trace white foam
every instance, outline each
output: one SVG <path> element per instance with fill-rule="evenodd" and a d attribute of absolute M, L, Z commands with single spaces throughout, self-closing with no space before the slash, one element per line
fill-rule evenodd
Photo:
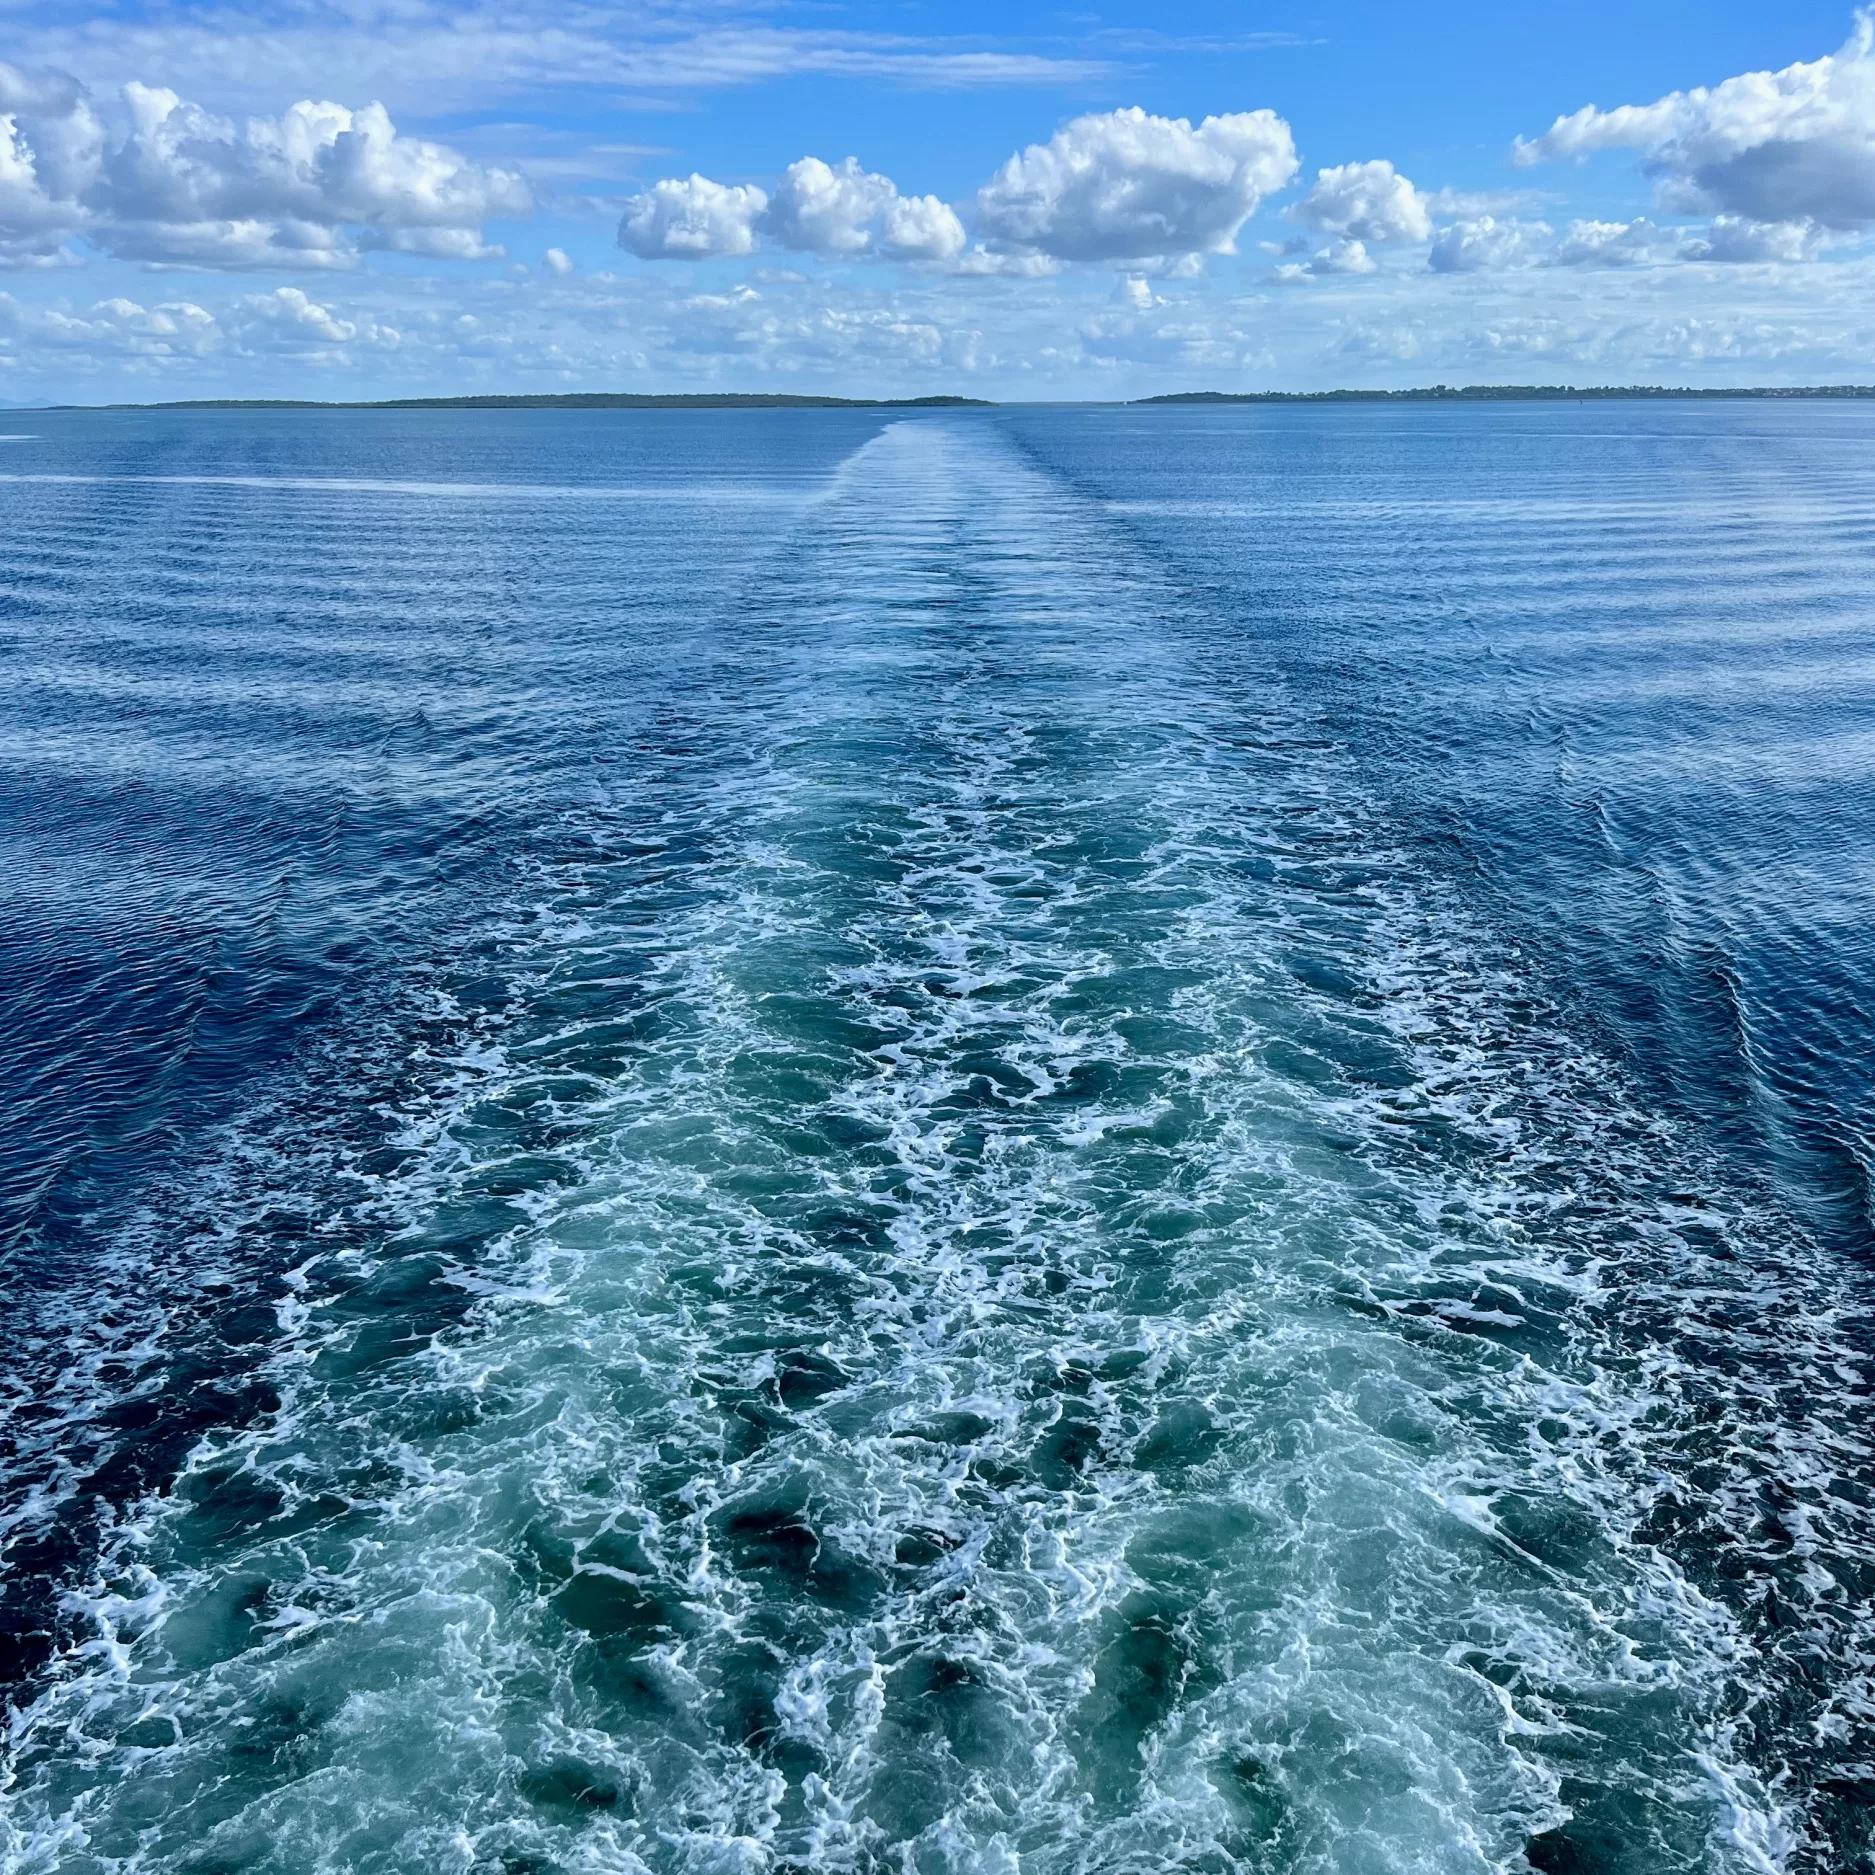
<path fill-rule="evenodd" d="M 502 934 L 509 1013 L 472 1019 L 444 1004 L 397 1122 L 403 1168 L 330 1180 L 334 1242 L 280 1286 L 279 1415 L 202 1441 L 176 1499 L 148 1506 L 82 1598 L 96 1639 L 18 1729 L 33 1758 L 11 1807 L 17 1867 L 163 1869 L 198 1851 L 303 1866 L 482 1868 L 533 1855 L 575 1868 L 1163 1868 L 1291 1858 L 1320 1868 L 1494 1870 L 1601 1796 L 1644 1818 L 1635 1867 L 1784 1868 L 1806 1826 L 1739 1714 L 1769 1698 L 1777 1665 L 1679 1552 L 1643 1536 L 1697 1442 L 1715 1477 L 1699 1540 L 1753 1570 L 1751 1485 L 1765 1467 L 1808 1503 L 1859 1452 L 1804 1446 L 1750 1377 L 1697 1361 L 1707 1311 L 1750 1304 L 1764 1352 L 1812 1374 L 1826 1274 L 1737 1203 L 1689 1145 L 1624 1101 L 1617 1075 L 1531 1009 L 1530 986 L 1380 832 L 1349 768 L 1282 696 L 1257 695 L 1262 747 L 1244 746 L 1242 693 L 1156 625 L 1184 602 L 1099 519 L 979 426 L 894 425 L 858 455 L 763 587 L 765 625 L 688 728 L 703 755 L 658 778 L 659 848 L 598 878 L 576 858 L 541 862 L 536 904 Z M 418 1351 L 363 1365 L 358 1298 L 418 1262 L 474 1304 Z M 230 1475 L 278 1494 L 286 1521 L 210 1535 L 188 1505 Z M 287 1140 L 264 1177 L 234 1170 L 214 1209 L 230 1241 L 295 1163 Z M 558 1163 L 462 1251 L 463 1219 L 536 1153 Z M 1822 1572 L 1797 1618 L 1837 1647 L 1854 1620 Z M 178 1722 L 174 1743 L 135 1743 L 158 1709 Z"/>

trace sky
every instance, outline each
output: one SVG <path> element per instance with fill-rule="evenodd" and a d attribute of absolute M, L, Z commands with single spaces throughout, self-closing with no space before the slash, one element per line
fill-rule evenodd
<path fill-rule="evenodd" d="M 1820 0 L 1524 0 L 1125 4 L 1099 8 L 819 1 L 251 0 L 235 9 L 210 0 L 0 0 L 0 404 L 621 390 L 1101 400 L 1176 391 L 1521 383 L 1732 385 L 1875 381 L 1875 17 Z"/>

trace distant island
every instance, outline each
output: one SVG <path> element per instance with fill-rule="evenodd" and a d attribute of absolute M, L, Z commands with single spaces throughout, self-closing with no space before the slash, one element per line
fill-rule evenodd
<path fill-rule="evenodd" d="M 602 393 L 491 395 L 373 400 L 215 399 L 180 400 L 150 404 L 113 404 L 98 406 L 54 406 L 63 409 L 95 408 L 112 410 L 267 409 L 272 410 L 369 409 L 497 409 L 800 408 L 910 409 L 925 408 L 988 407 L 988 401 L 949 395 L 899 399 L 860 399 L 829 396 L 749 393 L 640 394 Z"/>
<path fill-rule="evenodd" d="M 1260 391 L 1235 393 L 1216 391 L 1169 393 L 1133 401 L 1142 405 L 1167 405 L 1263 403 L 1507 401 L 1557 401 L 1561 400 L 1875 398 L 1875 386 L 1861 385 L 1701 389 L 1688 387 L 1618 386 L 1473 385 L 1460 387 L 1437 386 L 1400 390 L 1335 390 L 1308 392 Z"/>

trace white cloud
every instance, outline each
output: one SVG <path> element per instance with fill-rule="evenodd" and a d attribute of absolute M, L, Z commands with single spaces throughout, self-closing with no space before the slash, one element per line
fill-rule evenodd
<path fill-rule="evenodd" d="M 75 203 L 59 200 L 41 185 L 32 148 L 11 116 L 0 116 L 0 256 L 16 264 L 40 260 L 56 253 L 65 235 L 76 226 Z"/>
<path fill-rule="evenodd" d="M 1740 217 L 1719 216 L 1705 229 L 1662 227 L 1644 217 L 1624 223 L 1589 220 L 1574 221 L 1548 257 L 1555 264 L 1569 266 L 1640 266 L 1695 262 L 1746 263 L 1789 263 L 1813 258 L 1821 233 L 1810 223 L 1757 223 Z"/>
<path fill-rule="evenodd" d="M 1523 165 L 1621 147 L 1640 151 L 1659 182 L 1663 206 L 1681 213 L 1716 213 L 1760 224 L 1815 223 L 1827 229 L 1853 231 L 1875 226 L 1875 13 L 1858 14 L 1855 32 L 1842 50 L 1814 61 L 1731 78 L 1714 87 L 1675 92 L 1647 105 L 1602 110 L 1592 105 L 1558 119 L 1542 137 L 1517 142 L 1512 158 Z"/>
<path fill-rule="evenodd" d="M 1136 107 L 1075 118 L 1049 140 L 1011 156 L 975 199 L 978 227 L 992 246 L 1083 262 L 1234 252 L 1236 234 L 1264 196 L 1288 183 L 1298 166 L 1289 125 L 1268 110 L 1209 117 L 1194 129 L 1188 120 L 1157 117 Z"/>
<path fill-rule="evenodd" d="M 967 242 L 964 227 L 953 209 L 935 195 L 899 197 L 886 211 L 882 242 L 883 250 L 894 257 L 949 262 L 960 256 Z"/>
<path fill-rule="evenodd" d="M 0 251 L 29 258 L 74 233 L 110 254 L 158 265 L 230 268 L 351 265 L 362 247 L 374 246 L 452 258 L 486 258 L 479 227 L 491 215 L 527 213 L 532 195 L 518 175 L 470 163 L 444 146 L 400 135 L 380 105 L 353 111 L 332 102 L 301 101 L 275 119 L 255 118 L 238 127 L 185 102 L 173 91 L 132 82 L 122 90 L 129 125 L 115 142 L 106 136 L 83 90 L 69 79 L 36 79 L 0 67 Z"/>
<path fill-rule="evenodd" d="M 349 366 L 362 352 L 388 353 L 398 349 L 403 335 L 394 327 L 360 309 L 344 312 L 315 300 L 299 288 L 281 287 L 270 293 L 246 295 L 222 313 L 219 322 L 228 351 L 250 357 L 269 355 L 331 366 Z"/>
<path fill-rule="evenodd" d="M 566 252 L 557 246 L 548 248 L 543 255 L 542 264 L 549 273 L 557 277 L 566 277 L 574 272 L 574 264 Z"/>
<path fill-rule="evenodd" d="M 78 314 L 52 308 L 26 323 L 28 334 L 39 345 L 83 352 L 113 354 L 150 362 L 203 357 L 218 349 L 223 336 L 213 313 L 191 301 L 175 301 L 148 308 L 119 295 L 99 302 Z"/>
<path fill-rule="evenodd" d="M 661 181 L 627 202 L 619 231 L 619 244 L 644 259 L 699 259 L 748 254 L 762 235 L 783 247 L 833 261 L 878 255 L 896 259 L 949 262 L 962 254 L 967 238 L 956 213 L 936 196 L 903 197 L 888 177 L 867 171 L 850 155 L 836 166 L 809 155 L 789 165 L 772 197 L 756 186 L 726 186 L 701 176 Z"/>
<path fill-rule="evenodd" d="M 287 335 L 289 339 L 342 345 L 358 337 L 359 323 L 341 317 L 329 307 L 312 300 L 301 288 L 283 287 L 268 295 L 249 296 L 241 305 L 251 322 L 262 329 Z"/>
<path fill-rule="evenodd" d="M 1356 276 L 1377 273 L 1378 265 L 1360 239 L 1339 239 L 1315 254 L 1306 262 L 1290 263 L 1277 267 L 1278 278 L 1291 281 L 1332 276 Z"/>
<path fill-rule="evenodd" d="M 153 267 L 240 271 L 279 269 L 344 269 L 356 264 L 356 250 L 340 230 L 295 221 L 250 219 L 194 222 L 114 222 L 90 227 L 87 232 L 116 258 L 141 261 Z"/>
<path fill-rule="evenodd" d="M 55 258 L 66 238 L 77 231 L 85 218 L 79 198 L 95 176 L 102 145 L 102 131 L 80 86 L 59 74 L 33 76 L 0 63 L 0 264 L 29 265 Z"/>
<path fill-rule="evenodd" d="M 809 156 L 790 164 L 768 208 L 762 228 L 784 247 L 836 260 L 877 252 L 904 259 L 950 260 L 962 252 L 967 238 L 955 213 L 936 196 L 902 197 L 889 177 L 865 171 L 850 155 L 836 167 Z"/>
<path fill-rule="evenodd" d="M 1683 258 L 1687 240 L 1682 230 L 1663 229 L 1644 216 L 1625 223 L 1595 220 L 1574 220 L 1550 256 L 1556 264 L 1568 266 L 1620 266 L 1655 264 Z"/>
<path fill-rule="evenodd" d="M 1499 220 L 1489 214 L 1458 222 L 1438 232 L 1429 252 L 1429 265 L 1434 272 L 1445 273 L 1496 271 L 1521 265 L 1529 258 L 1528 239 L 1534 233 L 1548 233 L 1543 224 Z"/>
<path fill-rule="evenodd" d="M 866 252 L 873 244 L 872 224 L 897 200 L 897 190 L 889 178 L 863 170 L 857 159 L 849 156 L 836 168 L 811 155 L 790 164 L 769 204 L 764 227 L 782 246 L 829 259 L 841 259 Z"/>
<path fill-rule="evenodd" d="M 236 304 L 222 326 L 230 344 L 246 351 L 262 348 L 314 358 L 325 358 L 363 338 L 371 344 L 381 340 L 381 329 L 366 319 L 349 319 L 295 287 L 276 287 L 272 293 L 252 293 Z"/>
<path fill-rule="evenodd" d="M 104 155 L 100 180 L 101 210 L 92 237 L 113 252 L 148 260 L 201 265 L 349 264 L 360 244 L 461 259 L 487 257 L 479 227 L 490 215 L 527 213 L 532 197 L 521 177 L 472 164 L 442 145 L 400 136 L 381 105 L 355 111 L 332 102 L 301 101 L 275 119 L 255 118 L 238 127 L 185 102 L 172 91 L 131 83 L 123 89 L 132 122 L 129 136 Z"/>
<path fill-rule="evenodd" d="M 1289 218 L 1317 232 L 1347 237 L 1362 244 L 1414 244 L 1431 237 L 1432 225 L 1426 197 L 1387 160 L 1376 160 L 1322 169 L 1305 196 L 1286 211 Z"/>
<path fill-rule="evenodd" d="M 1814 222 L 1761 222 L 1738 216 L 1720 215 L 1712 220 L 1705 240 L 1689 251 L 1689 257 L 1704 260 L 1745 263 L 1758 262 L 1789 263 L 1813 258 L 1823 241 L 1823 232 Z"/>
<path fill-rule="evenodd" d="M 351 367 L 365 354 L 393 352 L 402 341 L 399 331 L 364 312 L 342 313 L 296 287 L 282 287 L 270 293 L 247 295 L 214 309 L 186 298 L 146 306 L 123 295 L 106 298 L 78 311 L 56 308 L 31 311 L 0 294 L 0 332 L 23 350 L 56 356 L 86 375 L 114 369 L 142 377 L 211 371 L 230 362 L 277 360 L 335 368 Z"/>
<path fill-rule="evenodd" d="M 964 277 L 1027 279 L 1050 278 L 1062 272 L 1064 264 L 1051 256 L 1034 251 L 992 251 L 979 242 L 957 257 L 949 271 Z"/>
<path fill-rule="evenodd" d="M 627 201 L 618 231 L 619 245 L 643 259 L 669 258 L 695 260 L 753 253 L 756 224 L 768 207 L 768 196 L 758 187 L 721 185 L 694 172 L 688 179 L 665 179 Z"/>
<path fill-rule="evenodd" d="M 363 244 L 381 250 L 449 260 L 485 260 L 503 258 L 507 252 L 504 246 L 487 243 L 474 228 L 405 228 L 371 232 Z"/>

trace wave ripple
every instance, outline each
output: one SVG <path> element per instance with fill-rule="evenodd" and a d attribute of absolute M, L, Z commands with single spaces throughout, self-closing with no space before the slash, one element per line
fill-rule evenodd
<path fill-rule="evenodd" d="M 630 782 L 562 812 L 521 904 L 491 919 L 475 977 L 437 986 L 424 1068 L 397 1092 L 391 1152 L 332 1173 L 277 1294 L 266 1413 L 201 1435 L 171 1491 L 141 1499 L 101 1541 L 80 1637 L 15 1727 L 9 1859 L 20 1870 L 1203 1870 L 1776 1869 L 1855 1849 L 1827 1796 L 1868 1757 L 1869 1469 L 1853 1290 L 1569 1036 L 1522 972 L 1388 833 L 1350 762 L 1299 703 L 1233 673 L 1224 632 L 1101 514 L 979 421 L 898 422 L 860 449 L 760 568 L 629 748 Z M 223 1220 L 264 1210 L 263 1177 L 233 1169 L 215 1202 Z"/>

